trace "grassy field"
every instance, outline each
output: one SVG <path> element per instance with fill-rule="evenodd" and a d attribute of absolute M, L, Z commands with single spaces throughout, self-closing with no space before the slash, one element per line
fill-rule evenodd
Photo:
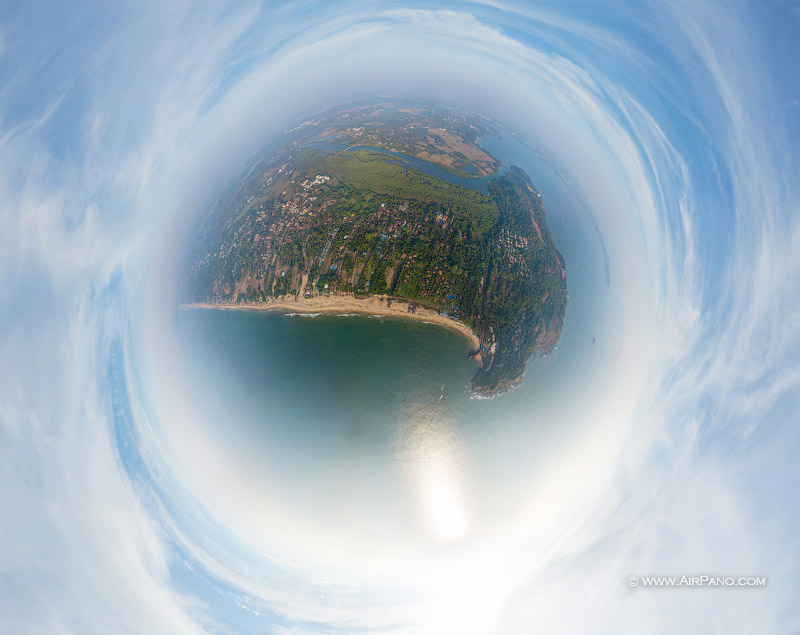
<path fill-rule="evenodd" d="M 488 196 L 477 191 L 426 175 L 407 165 L 400 159 L 373 150 L 358 150 L 338 153 L 325 161 L 320 167 L 335 174 L 340 180 L 357 188 L 402 199 L 409 199 L 425 202 L 438 203 L 470 218 L 473 225 L 473 231 L 480 237 L 492 228 L 498 215 L 498 208 Z"/>

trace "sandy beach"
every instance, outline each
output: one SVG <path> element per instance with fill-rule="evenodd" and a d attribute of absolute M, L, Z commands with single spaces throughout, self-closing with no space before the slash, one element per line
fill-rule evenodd
<path fill-rule="evenodd" d="M 338 294 L 334 296 L 319 295 L 309 298 L 270 299 L 257 303 L 194 303 L 181 305 L 182 308 L 192 308 L 238 310 L 278 310 L 290 313 L 294 312 L 311 313 L 332 313 L 336 314 L 357 313 L 378 316 L 388 316 L 437 324 L 458 332 L 469 339 L 473 350 L 477 350 L 480 345 L 479 337 L 465 324 L 452 318 L 443 316 L 436 312 L 418 305 L 415 312 L 410 312 L 408 302 L 380 296 L 372 296 L 357 298 L 349 294 Z"/>

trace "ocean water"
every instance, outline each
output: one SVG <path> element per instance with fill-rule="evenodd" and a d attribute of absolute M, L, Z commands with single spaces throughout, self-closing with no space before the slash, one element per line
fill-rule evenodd
<path fill-rule="evenodd" d="M 470 347 L 469 340 L 450 330 L 428 323 L 358 315 L 288 314 L 276 311 L 182 310 L 179 321 L 187 355 L 196 361 L 197 394 L 213 409 L 221 391 L 225 396 L 218 417 L 232 416 L 254 436 L 267 429 L 289 446 L 295 443 L 306 452 L 340 452 L 344 457 L 365 444 L 390 448 L 399 422 L 410 409 L 426 407 L 444 411 L 463 407 L 469 400 L 469 383 L 478 365 L 467 357 Z"/>

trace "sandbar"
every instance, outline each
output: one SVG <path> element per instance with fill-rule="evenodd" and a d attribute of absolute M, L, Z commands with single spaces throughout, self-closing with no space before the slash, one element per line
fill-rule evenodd
<path fill-rule="evenodd" d="M 474 352 L 480 348 L 480 340 L 470 327 L 459 320 L 439 313 L 418 304 L 413 311 L 411 303 L 388 296 L 376 296 L 356 297 L 351 294 L 338 293 L 334 295 L 317 295 L 306 297 L 269 298 L 263 301 L 238 303 L 190 303 L 181 305 L 182 308 L 276 311 L 308 313 L 328 313 L 337 314 L 356 313 L 377 316 L 387 316 L 436 324 L 458 332 L 470 340 Z"/>

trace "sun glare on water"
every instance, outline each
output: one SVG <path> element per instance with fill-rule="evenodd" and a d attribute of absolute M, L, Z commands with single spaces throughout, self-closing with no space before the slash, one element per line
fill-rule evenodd
<path fill-rule="evenodd" d="M 453 542 L 465 537 L 469 531 L 470 523 L 464 488 L 463 452 L 459 445 L 457 431 L 452 422 L 431 410 L 423 409 L 414 416 L 408 426 L 407 435 L 400 441 L 409 466 L 408 476 L 414 493 L 415 503 L 421 522 L 432 537 L 441 542 Z"/>
<path fill-rule="evenodd" d="M 427 523 L 435 536 L 442 541 L 449 542 L 462 538 L 468 532 L 468 521 L 463 500 L 459 490 L 459 484 L 457 478 L 448 462 L 447 457 L 438 456 L 431 459 L 428 465 L 422 467 L 422 504 Z"/>

